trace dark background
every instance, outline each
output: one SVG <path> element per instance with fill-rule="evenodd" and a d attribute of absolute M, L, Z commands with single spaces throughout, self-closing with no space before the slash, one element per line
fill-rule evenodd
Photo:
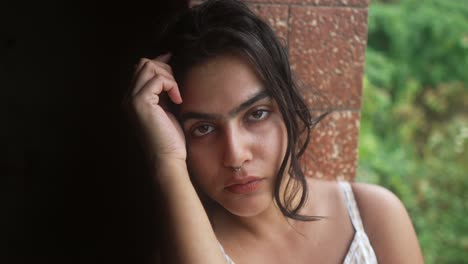
<path fill-rule="evenodd" d="M 0 3 L 0 237 L 0 263 L 149 263 L 157 243 L 159 221 L 154 188 L 145 167 L 144 157 L 121 107 L 122 96 L 128 88 L 133 67 L 141 56 L 154 56 L 158 51 L 157 36 L 166 20 L 185 8 L 187 4 L 184 0 L 163 2 L 153 1 L 100 2 L 38 1 L 10 1 Z"/>

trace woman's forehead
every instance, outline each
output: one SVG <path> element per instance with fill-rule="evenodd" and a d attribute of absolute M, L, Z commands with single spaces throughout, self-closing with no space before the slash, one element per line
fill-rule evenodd
<path fill-rule="evenodd" d="M 188 70 L 185 76 L 184 81 L 185 86 L 197 86 L 197 84 L 214 84 L 211 82 L 217 82 L 213 85 L 219 84 L 219 80 L 225 82 L 234 81 L 238 83 L 253 82 L 260 82 L 255 69 L 251 62 L 244 55 L 236 53 L 227 53 L 220 55 L 208 59 L 201 63 L 197 64 Z"/>
<path fill-rule="evenodd" d="M 186 76 L 181 94 L 184 102 L 181 106 L 181 111 L 204 108 L 208 111 L 212 111 L 216 108 L 228 108 L 240 103 L 265 90 L 262 83 L 251 65 L 243 56 L 226 55 L 216 57 L 196 66 L 189 70 Z"/>

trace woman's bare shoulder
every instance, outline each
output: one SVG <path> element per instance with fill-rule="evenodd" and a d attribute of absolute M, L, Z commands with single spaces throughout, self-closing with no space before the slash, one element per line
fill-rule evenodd
<path fill-rule="evenodd" d="M 396 195 L 386 188 L 377 185 L 362 183 L 352 183 L 353 192 L 358 206 L 365 230 L 378 257 L 379 263 L 424 263 L 416 234 L 409 216 L 404 205 Z"/>

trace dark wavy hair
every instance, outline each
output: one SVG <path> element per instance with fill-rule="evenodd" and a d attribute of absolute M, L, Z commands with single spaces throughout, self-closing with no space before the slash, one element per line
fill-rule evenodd
<path fill-rule="evenodd" d="M 172 54 L 170 62 L 175 78 L 182 90 L 185 75 L 192 67 L 217 56 L 229 53 L 239 54 L 245 57 L 250 61 L 268 93 L 277 103 L 281 112 L 287 131 L 287 149 L 278 173 L 274 189 L 274 198 L 283 215 L 290 218 L 303 221 L 316 220 L 322 218 L 317 216 L 310 216 L 299 214 L 299 210 L 303 207 L 307 199 L 308 191 L 306 179 L 298 160 L 304 152 L 310 140 L 310 131 L 324 116 L 324 114 L 313 120 L 293 78 L 286 50 L 281 44 L 270 27 L 250 10 L 243 2 L 236 0 L 208 0 L 201 4 L 185 11 L 170 23 L 165 32 L 165 45 Z M 284 179 L 283 175 L 290 160 L 289 175 L 286 184 L 286 191 L 281 198 L 280 188 Z M 300 194 L 299 204 L 293 205 L 293 199 Z"/>

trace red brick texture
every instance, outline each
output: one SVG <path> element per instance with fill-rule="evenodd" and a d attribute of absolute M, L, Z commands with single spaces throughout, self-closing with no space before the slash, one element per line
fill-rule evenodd
<path fill-rule="evenodd" d="M 359 129 L 364 58 L 367 38 L 367 20 L 369 0 L 244 0 L 252 9 L 256 13 L 271 25 L 284 45 L 288 50 L 292 69 L 301 86 L 301 90 L 313 115 L 317 115 L 325 110 L 332 110 L 331 114 L 316 127 L 311 135 L 312 139 L 306 152 L 302 159 L 306 175 L 320 178 L 353 180 L 356 175 L 358 137 Z M 203 1 L 193 1 L 193 5 Z"/>

